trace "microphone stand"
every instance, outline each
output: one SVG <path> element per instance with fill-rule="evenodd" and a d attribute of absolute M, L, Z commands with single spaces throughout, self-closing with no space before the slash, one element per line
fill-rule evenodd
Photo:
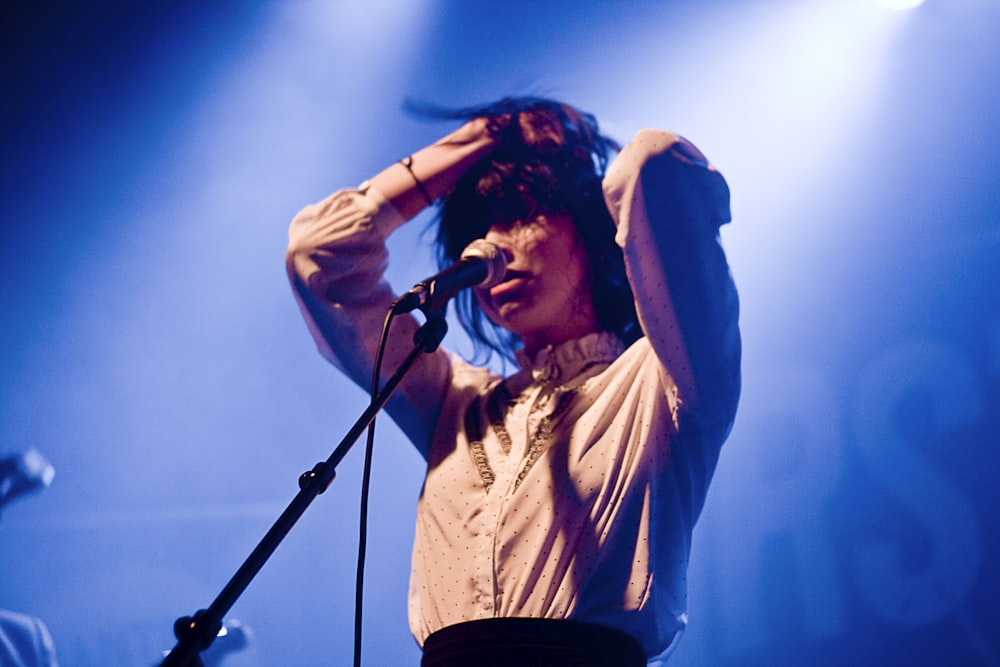
<path fill-rule="evenodd" d="M 336 476 L 336 467 L 361 435 L 368 427 L 420 355 L 435 351 L 447 332 L 444 307 L 425 313 L 427 320 L 414 334 L 414 347 L 385 385 L 373 398 L 370 404 L 327 460 L 316 464 L 313 469 L 302 474 L 298 481 L 300 490 L 208 608 L 199 610 L 192 616 L 181 617 L 175 621 L 173 629 L 178 642 L 165 657 L 160 667 L 201 667 L 200 653 L 209 647 L 221 629 L 224 617 L 315 498 L 326 490 Z"/>

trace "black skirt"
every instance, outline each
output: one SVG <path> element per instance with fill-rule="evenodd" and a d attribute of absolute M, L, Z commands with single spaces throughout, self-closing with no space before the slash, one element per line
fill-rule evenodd
<path fill-rule="evenodd" d="M 466 622 L 443 628 L 428 637 L 423 648 L 422 667 L 646 667 L 646 655 L 636 639 L 623 632 L 603 626 L 575 621 L 527 618 L 494 618 Z"/>

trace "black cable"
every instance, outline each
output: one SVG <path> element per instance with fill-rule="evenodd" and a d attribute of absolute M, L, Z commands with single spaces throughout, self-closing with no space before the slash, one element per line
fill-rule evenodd
<path fill-rule="evenodd" d="M 371 475 L 375 426 L 376 421 L 374 417 L 369 425 L 362 482 L 360 506 L 358 557 L 356 577 L 354 644 L 354 667 L 361 667 L 363 599 L 364 569 L 367 541 L 367 523 L 369 490 Z M 371 396 L 373 402 L 380 389 L 380 372 L 390 324 L 395 313 L 391 307 L 385 317 L 375 356 L 371 385 Z"/>

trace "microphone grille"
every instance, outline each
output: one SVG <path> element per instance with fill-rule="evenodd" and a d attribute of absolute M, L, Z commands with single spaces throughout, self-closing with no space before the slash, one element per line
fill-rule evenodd
<path fill-rule="evenodd" d="M 461 253 L 460 259 L 471 259 L 476 258 L 485 260 L 488 267 L 488 276 L 477 286 L 488 288 L 500 283 L 505 275 L 507 260 L 503 251 L 496 245 L 484 239 L 475 239 Z"/>

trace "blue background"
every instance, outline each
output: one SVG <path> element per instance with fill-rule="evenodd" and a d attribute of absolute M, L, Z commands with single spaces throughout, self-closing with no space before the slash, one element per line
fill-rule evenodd
<path fill-rule="evenodd" d="M 6 507 L 0 519 L 0 607 L 38 615 L 52 630 L 63 665 L 152 665 L 172 643 L 172 621 L 209 603 L 295 493 L 297 476 L 328 455 L 365 405 L 365 396 L 318 357 L 293 301 L 282 266 L 288 223 L 302 206 L 360 181 L 451 128 L 405 115 L 404 98 L 459 106 L 523 93 L 555 95 L 597 114 L 607 132 L 625 141 L 642 126 L 669 128 L 694 141 L 726 175 L 732 188 L 734 223 L 722 235 L 742 297 L 746 387 L 736 427 L 726 447 L 695 539 L 690 576 L 690 627 L 671 663 L 678 666 L 1000 665 L 1000 494 L 1000 296 L 1000 4 L 992 0 L 932 0 L 910 13 L 891 12 L 868 0 L 572 1 L 483 0 L 476 2 L 417 0 L 138 3 L 98 0 L 73 4 L 43 2 L 3 9 L 0 181 L 0 454 L 36 447 L 57 469 L 51 488 Z M 255 632 L 250 647 L 226 660 L 236 666 L 349 664 L 361 452 L 358 448 L 231 612 Z M 365 635 L 366 665 L 417 664 L 420 655 L 407 631 L 405 606 L 414 510 L 422 462 L 389 421 L 380 419 L 372 496 Z M 424 217 L 393 236 L 390 278 L 399 292 L 433 271 Z M 468 349 L 455 326 L 446 344 Z"/>

